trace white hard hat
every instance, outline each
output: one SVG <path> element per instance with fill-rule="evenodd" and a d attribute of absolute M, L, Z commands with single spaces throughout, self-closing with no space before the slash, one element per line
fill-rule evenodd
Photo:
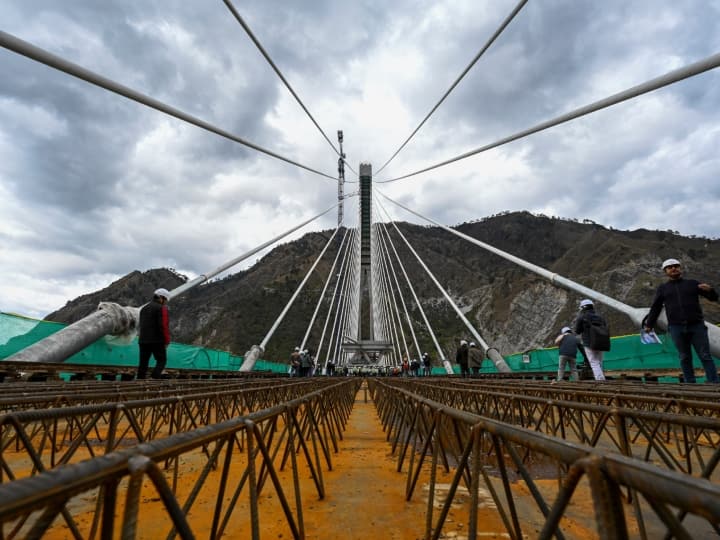
<path fill-rule="evenodd" d="M 467 345 L 467 341 L 463 340 L 461 340 L 460 343 L 460 345 Z"/>
<path fill-rule="evenodd" d="M 474 347 L 476 346 L 476 343 L 474 342 L 470 342 L 469 346 Z"/>
<path fill-rule="evenodd" d="M 570 333 L 572 331 L 570 327 L 569 327 L 566 326 L 561 329 L 561 334 Z"/>
<path fill-rule="evenodd" d="M 169 298 L 170 294 L 168 290 L 164 288 L 159 288 L 154 291 L 154 295 L 156 296 L 166 298 L 164 299 L 169 300 Z"/>
<path fill-rule="evenodd" d="M 295 347 L 294 351 L 295 350 L 296 351 L 300 351 L 300 348 L 299 347 Z"/>
<path fill-rule="evenodd" d="M 681 264 L 677 259 L 671 258 L 666 260 L 662 263 L 662 267 L 663 271 L 666 267 L 673 265 L 679 265 Z"/>
<path fill-rule="evenodd" d="M 593 302 L 589 299 L 583 299 L 580 303 L 580 307 L 583 308 L 587 306 L 593 306 Z"/>

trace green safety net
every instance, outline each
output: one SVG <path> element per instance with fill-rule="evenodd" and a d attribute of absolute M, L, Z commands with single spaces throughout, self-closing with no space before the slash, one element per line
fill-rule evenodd
<path fill-rule="evenodd" d="M 604 354 L 604 370 L 613 372 L 632 371 L 651 372 L 661 370 L 680 370 L 677 352 L 669 336 L 663 334 L 661 344 L 642 344 L 638 334 L 612 338 L 612 350 Z M 0 360 L 62 329 L 64 324 L 38 320 L 7 313 L 0 313 Z M 237 371 L 244 359 L 224 351 L 174 343 L 168 347 L 168 368 Z M 127 345 L 115 343 L 102 338 L 66 360 L 68 363 L 116 366 L 136 366 L 138 357 L 136 340 Z M 558 364 L 558 348 L 554 347 L 532 350 L 510 355 L 504 358 L 513 372 L 556 372 Z M 257 360 L 254 367 L 254 371 L 270 371 L 276 373 L 287 373 L 288 364 L 261 360 Z M 488 360 L 484 360 L 481 373 L 495 373 L 498 369 Z M 443 367 L 433 367 L 432 375 L 446 374 Z M 694 355 L 695 367 L 701 368 L 699 360 Z M 455 372 L 459 372 L 458 365 L 453 365 Z M 577 361 L 583 361 L 579 353 Z"/>
<path fill-rule="evenodd" d="M 660 335 L 660 344 L 643 344 L 638 333 L 630 335 L 611 338 L 611 350 L 604 353 L 603 364 L 604 371 L 620 373 L 627 371 L 641 372 L 676 371 L 678 375 L 681 373 L 677 351 L 669 335 Z M 559 356 L 557 347 L 549 348 L 535 349 L 506 356 L 505 360 L 513 372 L 534 372 L 557 371 L 558 367 Z M 489 360 L 485 360 L 481 369 L 481 373 L 494 373 L 498 370 Z M 678 381 L 677 374 L 668 374 L 667 378 L 663 377 L 659 380 Z M 703 366 L 693 350 L 694 366 L 699 369 Z M 577 357 L 578 363 L 582 364 L 583 360 L 582 355 L 578 352 Z M 698 377 L 699 382 L 705 377 Z M 457 373 L 460 369 L 454 366 Z M 718 359 L 714 358 L 717 364 Z"/>
<path fill-rule="evenodd" d="M 0 361 L 24 348 L 64 328 L 65 324 L 38 320 L 7 313 L 0 313 Z M 237 371 L 243 362 L 243 358 L 224 351 L 175 343 L 171 343 L 168 349 L 168 359 L 166 367 L 171 368 L 207 370 Z M 102 338 L 66 360 L 68 363 L 116 366 L 138 366 L 138 348 L 136 338 L 129 344 L 116 343 Z M 254 371 L 269 371 L 279 373 L 287 373 L 287 365 L 263 360 L 257 360 L 254 367 Z"/>

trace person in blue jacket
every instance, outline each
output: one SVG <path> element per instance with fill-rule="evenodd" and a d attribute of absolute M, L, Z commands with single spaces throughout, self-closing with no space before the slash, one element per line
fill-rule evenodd
<path fill-rule="evenodd" d="M 561 328 L 561 334 L 554 340 L 559 348 L 559 360 L 558 373 L 556 381 L 561 381 L 564 379 L 566 366 L 569 366 L 570 370 L 569 380 L 574 381 L 578 381 L 579 379 L 576 360 L 578 352 L 581 348 L 580 342 L 577 337 L 568 326 Z"/>
<path fill-rule="evenodd" d="M 691 347 L 695 349 L 704 369 L 707 382 L 718 383 L 718 372 L 710 353 L 708 331 L 704 322 L 703 312 L 699 300 L 699 295 L 711 301 L 717 301 L 719 297 L 717 292 L 711 285 L 694 280 L 684 278 L 680 262 L 672 258 L 664 261 L 661 268 L 669 280 L 658 287 L 645 323 L 645 330 L 650 333 L 653 329 L 664 305 L 668 323 L 668 331 L 678 351 L 680 363 L 685 383 L 695 383 L 696 379 L 693 366 Z"/>

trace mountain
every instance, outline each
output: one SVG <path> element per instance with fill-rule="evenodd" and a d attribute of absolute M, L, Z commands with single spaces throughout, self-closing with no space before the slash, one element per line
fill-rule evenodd
<path fill-rule="evenodd" d="M 585 220 L 581 222 L 520 212 L 497 215 L 454 227 L 460 232 L 631 305 L 649 306 L 656 286 L 664 280 L 659 266 L 666 257 L 681 259 L 687 276 L 720 286 L 720 240 L 682 236 L 673 231 L 619 231 Z M 488 344 L 507 354 L 551 345 L 561 326 L 573 324 L 580 296 L 560 288 L 519 266 L 436 227 L 399 223 L 395 224 Z M 312 232 L 293 242 L 279 245 L 248 269 L 197 287 L 170 302 L 172 340 L 243 354 L 253 345 L 261 342 L 333 232 Z M 102 290 L 80 297 L 45 318 L 49 320 L 70 323 L 92 312 L 102 300 L 138 307 L 149 300 L 155 287 L 173 289 L 187 279 L 170 269 L 155 269 L 144 272 L 134 271 Z M 385 225 L 441 346 L 450 357 L 459 339 L 471 337 L 467 330 L 391 224 Z M 264 358 L 285 361 L 293 347 L 301 343 L 344 232 L 340 232 L 270 341 Z M 406 289 L 405 297 L 421 348 L 437 356 L 429 334 L 423 327 L 421 314 Z M 598 303 L 597 309 L 608 317 L 613 336 L 638 332 L 628 318 Z M 329 300 L 325 300 L 313 327 L 306 347 L 316 349 L 321 335 Z M 720 304 L 702 301 L 708 321 L 720 323 Z M 401 287 L 407 289 L 402 271 L 394 261 Z M 334 288 L 334 280 L 328 288 L 327 298 Z M 412 340 L 406 328 L 406 339 Z"/>

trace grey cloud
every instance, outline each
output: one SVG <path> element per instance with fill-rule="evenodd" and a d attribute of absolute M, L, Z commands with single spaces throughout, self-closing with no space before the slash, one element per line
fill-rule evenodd
<path fill-rule="evenodd" d="M 265 220 L 243 221 L 260 207 L 276 230 L 303 220 L 333 203 L 336 187 L 330 182 L 0 49 L 0 106 L 0 133 L 5 134 L 0 181 L 26 212 L 38 215 L 26 224 L 34 241 L 16 244 L 18 251 L 54 253 L 44 275 L 71 280 L 97 271 L 118 275 L 171 261 L 178 268 L 201 272 L 217 265 L 233 245 L 269 236 Z M 691 232 L 710 231 L 713 221 L 692 211 L 692 205 L 707 211 L 716 197 L 718 72 L 713 72 L 672 86 L 636 103 L 661 103 L 662 111 L 629 103 L 515 142 L 492 154 L 522 166 L 495 179 L 480 156 L 397 184 L 396 199 L 442 222 L 452 224 L 502 211 L 551 209 L 566 217 L 589 217 L 619 228 L 654 223 L 678 201 L 669 228 Z M 451 157 L 600 97 L 638 71 L 661 74 L 674 62 L 691 62 L 716 51 L 720 45 L 718 4 L 695 0 L 579 2 L 548 0 L 530 3 L 390 167 L 404 174 L 410 165 Z M 294 108 L 286 119 L 287 91 L 222 3 L 79 0 L 71 3 L 9 1 L 3 11 L 5 29 L 269 149 L 323 171 L 335 172 L 335 157 L 307 118 Z M 351 102 L 362 116 L 379 114 L 362 107 L 371 81 L 404 107 L 414 128 L 515 4 L 514 0 L 477 5 L 411 1 L 321 2 L 236 1 L 236 5 L 287 78 L 334 142 L 335 129 L 346 129 L 346 149 L 354 162 L 365 157 L 367 143 L 389 146 L 381 157 L 388 157 L 402 141 L 387 141 L 387 118 L 377 118 L 378 131 L 362 134 L 348 117 L 327 118 L 317 105 L 332 103 L 338 111 Z M 423 71 L 390 73 L 381 81 L 371 60 L 386 58 L 397 48 L 409 50 L 423 58 Z M 653 185 L 652 208 L 632 202 Z M 334 227 L 335 211 L 308 228 Z M 348 200 L 344 211 L 350 222 L 355 218 L 357 199 Z M 430 19 L 434 9 L 444 9 L 447 17 Z M 418 220 L 402 211 L 393 211 L 399 219 Z M 218 185 L 222 176 L 234 178 L 234 183 Z"/>

